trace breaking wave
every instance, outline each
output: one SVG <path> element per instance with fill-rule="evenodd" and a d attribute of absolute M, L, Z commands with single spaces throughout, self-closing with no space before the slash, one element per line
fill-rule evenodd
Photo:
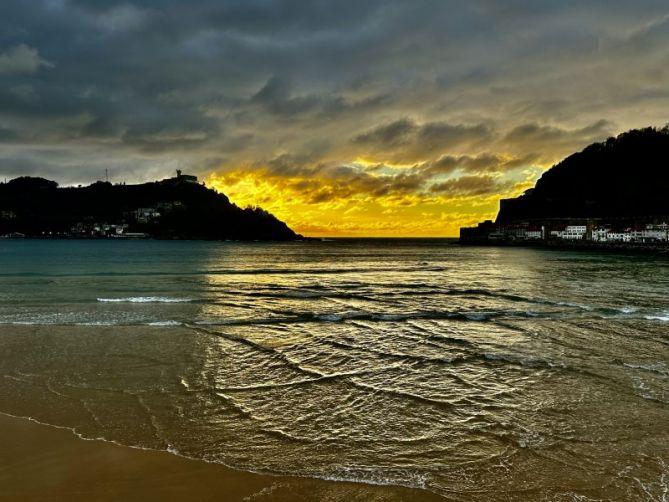
<path fill-rule="evenodd" d="M 139 296 L 135 297 L 107 298 L 97 298 L 97 302 L 108 303 L 189 303 L 195 301 L 193 298 L 165 297 L 161 296 Z"/>

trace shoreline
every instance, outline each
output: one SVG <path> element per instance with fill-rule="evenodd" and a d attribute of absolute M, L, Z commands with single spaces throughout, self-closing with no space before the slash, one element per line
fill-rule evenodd
<path fill-rule="evenodd" d="M 429 502 L 443 500 L 440 496 L 426 490 L 384 485 L 376 485 L 347 481 L 335 481 L 239 471 L 223 465 L 185 457 L 168 452 L 125 446 L 101 439 L 87 439 L 78 437 L 73 429 L 41 423 L 32 418 L 16 416 L 0 412 L 0 494 L 0 501 L 59 501 L 82 500 L 113 501 L 123 499 L 127 501 L 180 501 L 184 500 L 269 501 L 403 501 Z"/>
<path fill-rule="evenodd" d="M 573 242 L 567 241 L 563 242 L 557 241 L 492 241 L 486 240 L 466 241 L 458 240 L 457 245 L 464 247 L 496 247 L 527 248 L 542 249 L 607 252 L 623 254 L 640 254 L 660 256 L 669 256 L 669 245 L 656 245 L 625 243 L 601 243 L 589 241 L 577 241 Z"/>

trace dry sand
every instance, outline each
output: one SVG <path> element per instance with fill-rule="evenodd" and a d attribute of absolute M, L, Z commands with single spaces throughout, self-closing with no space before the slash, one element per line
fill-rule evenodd
<path fill-rule="evenodd" d="M 260 475 L 237 471 L 218 465 L 183 458 L 163 452 L 134 449 L 100 441 L 83 441 L 67 430 L 54 428 L 23 419 L 0 414 L 0 501 L 153 501 L 347 501 L 401 501 L 422 502 L 444 500 L 428 492 L 398 487 L 379 486 L 301 478 Z"/>

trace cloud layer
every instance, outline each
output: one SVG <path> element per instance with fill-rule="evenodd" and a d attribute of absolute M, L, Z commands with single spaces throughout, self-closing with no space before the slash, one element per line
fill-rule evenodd
<path fill-rule="evenodd" d="M 139 0 L 118 2 L 111 0 L 5 0 L 0 9 L 0 176 L 41 175 L 69 184 L 94 182 L 108 169 L 114 181 L 136 182 L 168 176 L 177 168 L 198 174 L 242 204 L 259 204 L 275 212 L 301 232 L 322 235 L 453 235 L 459 226 L 494 214 L 499 198 L 521 193 L 552 163 L 587 144 L 632 127 L 663 124 L 669 120 L 669 13 L 665 0 L 566 0 L 558 2 L 471 0 L 366 1 L 216 0 Z"/>

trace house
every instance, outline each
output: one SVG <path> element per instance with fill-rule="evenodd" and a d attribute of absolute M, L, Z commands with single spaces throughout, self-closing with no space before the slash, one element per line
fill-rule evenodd
<path fill-rule="evenodd" d="M 177 170 L 177 175 L 176 177 L 177 181 L 183 182 L 194 183 L 198 183 L 198 179 L 197 176 L 185 174 L 184 173 L 183 175 L 181 170 Z"/>
<path fill-rule="evenodd" d="M 587 225 L 568 225 L 562 230 L 553 230 L 550 232 L 551 238 L 552 237 L 564 240 L 581 240 L 585 237 L 587 230 Z"/>
<path fill-rule="evenodd" d="M 634 232 L 634 240 L 637 241 L 646 243 L 653 242 L 666 242 L 669 238 L 668 232 L 669 230 L 667 223 L 657 225 L 653 224 L 647 224 L 643 230 Z"/>
<path fill-rule="evenodd" d="M 506 238 L 512 240 L 527 240 L 527 229 L 526 225 L 518 225 L 520 226 L 507 227 L 503 230 Z"/>
<path fill-rule="evenodd" d="M 608 240 L 608 236 L 611 231 L 610 227 L 597 227 L 592 229 L 591 236 L 591 240 L 597 242 L 605 242 Z"/>
<path fill-rule="evenodd" d="M 632 233 L 631 229 L 627 229 L 622 231 L 618 230 L 619 231 L 610 231 L 607 235 L 607 241 L 612 242 L 632 242 Z"/>
<path fill-rule="evenodd" d="M 160 217 L 162 215 L 154 208 L 138 208 L 135 212 L 135 217 L 138 223 L 147 223 L 151 221 Z"/>
<path fill-rule="evenodd" d="M 529 226 L 526 231 L 525 238 L 527 240 L 540 240 L 544 238 L 544 229 L 545 228 L 541 227 Z"/>

